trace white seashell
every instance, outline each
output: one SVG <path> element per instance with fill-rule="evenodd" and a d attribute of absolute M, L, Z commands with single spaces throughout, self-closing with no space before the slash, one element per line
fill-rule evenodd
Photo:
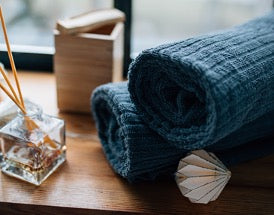
<path fill-rule="evenodd" d="M 180 160 L 175 177 L 178 186 L 182 194 L 186 197 L 188 197 L 191 202 L 196 203 L 200 203 L 207 204 L 208 202 L 216 200 L 228 182 L 231 176 L 231 173 L 217 157 L 213 153 L 209 153 L 203 150 L 197 150 L 192 152 L 184 158 Z"/>

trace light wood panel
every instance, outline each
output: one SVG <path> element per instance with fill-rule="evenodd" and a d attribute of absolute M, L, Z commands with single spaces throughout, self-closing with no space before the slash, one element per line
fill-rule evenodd
<path fill-rule="evenodd" d="M 56 76 L 57 86 L 57 90 L 58 106 L 61 111 L 79 112 L 90 113 L 90 97 L 91 93 L 97 86 L 114 81 L 122 81 L 123 68 L 123 32 L 124 26 L 121 22 L 114 25 L 108 25 L 95 30 L 89 33 L 83 33 L 75 35 L 64 35 L 55 30 L 55 45 L 56 51 L 54 59 L 54 68 Z"/>

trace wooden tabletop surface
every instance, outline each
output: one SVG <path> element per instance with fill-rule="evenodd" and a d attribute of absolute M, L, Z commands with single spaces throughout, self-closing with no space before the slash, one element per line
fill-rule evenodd
<path fill-rule="evenodd" d="M 114 173 L 106 160 L 97 136 L 95 127 L 89 115 L 65 114 L 59 114 L 56 105 L 56 92 L 54 74 L 23 72 L 20 76 L 23 94 L 39 104 L 44 108 L 44 112 L 61 117 L 67 122 L 67 161 L 39 187 L 23 182 L 0 173 L 0 214 L 92 214 L 140 213 L 147 214 L 221 214 L 274 214 L 274 155 L 240 165 L 231 169 L 232 177 L 226 188 L 217 200 L 207 205 L 201 205 L 193 204 L 181 195 L 173 179 L 160 179 L 154 182 L 144 182 L 136 184 L 131 184 Z"/>

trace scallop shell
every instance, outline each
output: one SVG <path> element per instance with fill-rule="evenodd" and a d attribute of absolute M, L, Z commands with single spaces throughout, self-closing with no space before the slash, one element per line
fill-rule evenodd
<path fill-rule="evenodd" d="M 180 160 L 177 171 L 175 177 L 177 184 L 182 194 L 186 197 L 193 203 L 200 203 L 207 204 L 208 202 L 216 200 L 228 182 L 231 176 L 231 173 L 225 166 L 213 153 L 209 153 L 203 150 L 197 150 L 193 151 L 184 158 Z"/>

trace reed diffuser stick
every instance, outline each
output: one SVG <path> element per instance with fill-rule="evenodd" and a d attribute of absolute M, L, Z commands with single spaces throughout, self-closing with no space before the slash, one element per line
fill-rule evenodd
<path fill-rule="evenodd" d="M 5 72 L 2 67 L 0 67 L 0 71 L 6 82 L 12 92 L 12 93 L 14 97 L 17 102 L 20 102 L 16 94 L 14 89 L 9 80 Z"/>
<path fill-rule="evenodd" d="M 0 68 L 0 71 L 10 89 L 13 94 L 13 97 L 11 94 L 6 88 L 7 87 L 3 86 L 0 82 L 0 87 L 8 96 L 20 109 L 25 116 L 24 117 L 26 121 L 26 125 L 29 130 L 31 131 L 40 127 L 35 123 L 36 122 L 26 115 L 27 114 L 24 103 L 23 97 L 21 91 L 20 85 L 13 57 L 10 47 L 6 28 L 5 23 L 2 12 L 2 8 L 0 5 L 0 15 L 1 23 L 4 35 L 6 45 L 11 66 L 15 80 L 20 99 L 20 101 L 18 98 L 8 78 L 2 68 Z M 48 143 L 51 147 L 56 148 L 57 146 L 53 140 L 47 135 L 45 135 L 43 139 L 45 143 Z M 42 144 L 42 143 L 43 142 L 39 143 Z"/>
<path fill-rule="evenodd" d="M 18 77 L 14 61 L 13 56 L 11 51 L 7 34 L 7 32 L 6 28 L 5 23 L 2 12 L 2 8 L 0 5 L 0 13 L 1 23 L 3 31 L 6 44 L 7 49 L 10 62 L 13 74 L 13 75 L 15 79 L 16 84 L 20 99 L 21 105 L 22 103 L 23 108 L 25 108 L 23 97 L 21 91 L 20 85 L 18 79 Z"/>
<path fill-rule="evenodd" d="M 0 87 L 8 96 L 20 109 L 23 113 L 23 114 L 27 114 L 25 108 L 23 107 L 22 106 L 10 93 L 0 82 Z"/>

